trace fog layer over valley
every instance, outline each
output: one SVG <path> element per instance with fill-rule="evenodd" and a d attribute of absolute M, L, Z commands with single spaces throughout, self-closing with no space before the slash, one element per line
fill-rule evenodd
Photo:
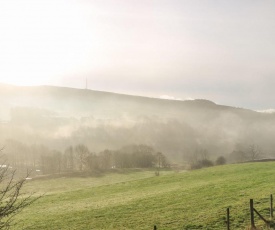
<path fill-rule="evenodd" d="M 275 115 L 271 113 L 261 113 L 245 109 L 219 105 L 207 100 L 176 101 L 125 95 L 81 89 L 64 88 L 47 86 L 31 87 L 19 87 L 7 85 L 0 85 L 0 101 L 1 105 L 0 116 L 0 142 L 9 150 L 9 143 L 15 142 L 30 146 L 43 146 L 63 152 L 67 147 L 82 144 L 88 147 L 92 152 L 97 153 L 107 149 L 116 150 L 129 145 L 147 145 L 165 154 L 171 162 L 178 163 L 189 161 L 202 155 L 213 160 L 222 155 L 230 162 L 249 160 L 254 158 L 249 152 L 256 151 L 257 158 L 275 157 L 274 148 L 275 144 L 272 140 L 275 134 Z"/>

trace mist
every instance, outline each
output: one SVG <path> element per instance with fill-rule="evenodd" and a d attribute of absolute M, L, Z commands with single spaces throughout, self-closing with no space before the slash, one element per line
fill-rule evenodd
<path fill-rule="evenodd" d="M 82 144 L 86 146 L 93 152 L 97 153 L 107 149 L 116 150 L 129 145 L 146 145 L 164 153 L 173 162 L 180 164 L 186 161 L 198 151 L 207 150 L 209 158 L 215 160 L 219 155 L 229 158 L 230 154 L 236 150 L 238 146 L 242 145 L 244 149 L 252 145 L 259 146 L 263 157 L 275 157 L 273 150 L 275 146 L 272 140 L 275 132 L 272 128 L 275 123 L 275 117 L 273 113 L 261 113 L 250 110 L 219 105 L 207 100 L 179 101 L 130 96 L 97 91 L 54 87 L 22 87 L 2 86 L 1 99 L 3 107 L 1 111 L 1 129 L 0 142 L 8 144 L 8 140 L 13 140 L 26 145 L 40 145 L 63 152 L 68 146 Z"/>

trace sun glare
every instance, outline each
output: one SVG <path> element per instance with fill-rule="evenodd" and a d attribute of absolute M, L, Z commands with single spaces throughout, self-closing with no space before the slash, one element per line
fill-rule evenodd
<path fill-rule="evenodd" d="M 87 47 L 89 43 L 89 36 L 81 13 L 81 9 L 76 6 L 73 1 L 30 1 L 32 0 L 23 1 L 19 0 L 15 1 L 0 1 L 0 82 L 19 85 L 34 85 L 50 83 L 54 78 L 61 77 L 69 73 L 77 72 L 85 62 L 87 55 Z"/>

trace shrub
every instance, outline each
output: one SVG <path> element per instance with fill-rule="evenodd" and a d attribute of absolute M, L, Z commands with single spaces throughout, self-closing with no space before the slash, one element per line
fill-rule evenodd
<path fill-rule="evenodd" d="M 216 163 L 215 161 L 216 165 L 222 165 L 226 164 L 226 160 L 225 157 L 221 156 L 220 156 L 216 159 Z"/>

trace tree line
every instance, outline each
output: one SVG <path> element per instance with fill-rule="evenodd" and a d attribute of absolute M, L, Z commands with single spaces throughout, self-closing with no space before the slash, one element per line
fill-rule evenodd
<path fill-rule="evenodd" d="M 86 145 L 82 144 L 67 147 L 64 151 L 52 150 L 42 145 L 32 145 L 28 146 L 14 140 L 10 140 L 6 143 L 5 154 L 10 167 L 23 170 L 29 169 L 39 174 L 50 174 L 72 172 L 85 172 L 98 170 L 102 171 L 117 168 L 141 168 L 164 167 L 170 167 L 166 157 L 163 153 L 156 151 L 153 147 L 146 145 L 131 145 L 125 146 L 117 150 L 111 150 L 107 149 L 97 153 L 91 151 Z"/>
<path fill-rule="evenodd" d="M 210 167 L 216 165 L 222 165 L 228 163 L 237 163 L 253 161 L 259 160 L 265 158 L 269 159 L 273 159 L 273 158 L 263 153 L 262 149 L 258 146 L 259 145 L 253 144 L 247 145 L 238 143 L 235 148 L 231 153 L 227 154 L 220 155 L 215 159 L 211 158 L 208 150 L 203 148 L 197 150 L 193 152 L 189 152 L 183 156 L 184 158 L 188 163 L 188 167 L 191 169 L 197 169 L 205 167 Z"/>

